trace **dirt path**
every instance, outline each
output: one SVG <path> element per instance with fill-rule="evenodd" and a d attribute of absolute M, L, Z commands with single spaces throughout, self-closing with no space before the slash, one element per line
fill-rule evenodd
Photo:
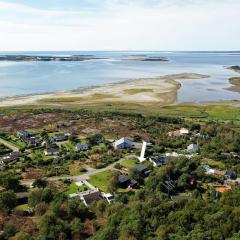
<path fill-rule="evenodd" d="M 50 177 L 46 179 L 49 181 L 53 181 L 60 180 L 69 179 L 75 182 L 89 180 L 90 177 L 96 174 L 109 170 L 113 170 L 116 163 L 120 163 L 124 161 L 125 160 L 133 158 L 137 158 L 137 156 L 135 155 L 129 155 L 115 162 L 104 168 L 98 169 L 91 168 L 88 166 L 87 168 L 88 172 L 84 174 L 76 176 L 62 176 Z M 30 186 L 33 182 L 35 180 L 28 180 L 24 181 L 24 179 L 21 183 L 24 185 Z"/>

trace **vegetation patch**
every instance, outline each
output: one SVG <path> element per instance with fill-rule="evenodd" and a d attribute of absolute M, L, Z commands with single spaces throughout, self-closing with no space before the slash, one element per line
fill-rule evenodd
<path fill-rule="evenodd" d="M 225 169 L 225 164 L 223 162 L 214 160 L 212 159 L 204 159 L 203 158 L 202 163 L 207 164 L 211 167 L 215 168 L 224 169 Z"/>
<path fill-rule="evenodd" d="M 81 97 L 64 97 L 60 98 L 45 98 L 38 100 L 38 102 L 43 103 L 62 103 L 67 102 L 65 103 L 78 102 L 83 100 L 83 98 Z"/>
<path fill-rule="evenodd" d="M 76 185 L 77 184 L 73 182 L 73 183 L 70 184 L 69 187 L 68 191 L 64 192 L 68 195 L 75 193 L 79 191 L 78 188 L 80 188 Z"/>
<path fill-rule="evenodd" d="M 113 98 L 117 97 L 111 94 L 104 94 L 100 93 L 96 93 L 94 94 L 93 94 L 86 98 L 86 99 L 93 100 L 99 100 L 109 98 Z"/>
<path fill-rule="evenodd" d="M 233 78 L 229 78 L 229 83 L 231 83 L 233 85 L 240 86 L 240 77 L 231 77 Z"/>
<path fill-rule="evenodd" d="M 89 182 L 94 186 L 100 189 L 105 192 L 107 192 L 109 184 L 109 180 L 110 180 L 114 172 L 110 170 L 109 170 L 102 172 L 95 175 L 91 176 Z"/>
<path fill-rule="evenodd" d="M 124 160 L 121 164 L 122 166 L 128 168 L 132 168 L 137 164 L 137 160 L 131 159 L 126 159 L 128 160 Z"/>
<path fill-rule="evenodd" d="M 128 89 L 124 90 L 124 92 L 130 95 L 133 95 L 141 93 L 147 93 L 151 92 L 149 93 L 153 92 L 153 89 L 145 88 L 131 88 L 133 89 Z"/>

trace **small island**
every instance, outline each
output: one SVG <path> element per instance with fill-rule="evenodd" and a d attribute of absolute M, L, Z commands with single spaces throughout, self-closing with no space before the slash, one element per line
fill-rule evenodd
<path fill-rule="evenodd" d="M 228 69 L 235 71 L 240 73 L 240 66 L 236 65 L 229 67 Z"/>
<path fill-rule="evenodd" d="M 0 61 L 16 61 L 20 62 L 27 61 L 77 61 L 75 62 L 80 61 L 93 60 L 104 59 L 102 58 L 91 55 L 81 55 L 63 56 L 44 56 L 26 55 L 0 55 Z"/>
<path fill-rule="evenodd" d="M 138 61 L 146 61 L 155 62 L 153 61 L 158 62 L 165 62 L 170 61 L 167 58 L 158 56 L 154 56 L 140 55 L 127 55 L 126 57 L 125 55 L 123 59 L 125 60 Z"/>
<path fill-rule="evenodd" d="M 232 77 L 230 78 L 229 79 L 229 83 L 233 86 L 231 86 L 228 88 L 226 89 L 233 92 L 237 92 L 240 93 L 240 77 Z"/>

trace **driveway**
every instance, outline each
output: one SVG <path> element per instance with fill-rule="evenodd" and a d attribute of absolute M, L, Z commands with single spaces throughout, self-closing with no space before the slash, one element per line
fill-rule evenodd
<path fill-rule="evenodd" d="M 89 171 L 81 175 L 75 176 L 61 176 L 51 177 L 47 178 L 48 181 L 52 181 L 59 180 L 69 179 L 75 182 L 89 180 L 90 177 L 99 173 L 109 170 L 113 170 L 116 163 L 120 163 L 128 159 L 137 158 L 137 156 L 135 155 L 129 155 L 115 162 L 104 168 L 98 169 L 91 168 L 88 166 L 86 166 L 86 169 Z M 28 180 L 26 181 L 22 181 L 22 184 L 27 185 L 31 185 L 33 182 L 33 180 Z"/>

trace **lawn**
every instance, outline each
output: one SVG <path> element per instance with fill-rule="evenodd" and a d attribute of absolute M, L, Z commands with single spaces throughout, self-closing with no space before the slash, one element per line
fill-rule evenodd
<path fill-rule="evenodd" d="M 89 189 L 88 188 L 86 185 L 79 186 L 74 182 L 70 184 L 68 190 L 64 193 L 67 195 L 73 194 L 79 192 L 85 191 Z"/>
<path fill-rule="evenodd" d="M 76 151 L 75 145 L 71 142 L 69 141 L 67 141 L 64 145 L 68 151 L 72 152 Z"/>
<path fill-rule="evenodd" d="M 69 191 L 64 192 L 68 195 L 78 192 L 79 190 L 78 191 L 79 187 L 75 184 L 77 183 L 74 183 L 74 182 L 70 184 L 68 190 Z"/>
<path fill-rule="evenodd" d="M 126 159 L 128 160 L 124 160 L 121 164 L 122 166 L 128 168 L 132 168 L 136 165 L 138 161 L 136 160 L 130 159 Z"/>
<path fill-rule="evenodd" d="M 203 158 L 202 163 L 207 164 L 211 167 L 215 168 L 224 169 L 225 169 L 225 164 L 223 162 L 217 161 L 210 159 L 204 159 Z"/>
<path fill-rule="evenodd" d="M 92 176 L 91 176 L 89 181 L 90 183 L 91 184 L 96 187 L 105 192 L 107 192 L 109 183 L 110 178 L 111 179 L 113 172 L 114 171 L 109 170 L 107 171 L 105 171 Z"/>
<path fill-rule="evenodd" d="M 29 207 L 28 204 L 21 204 L 23 205 L 19 205 L 15 208 L 18 210 L 24 211 L 28 211 Z"/>

